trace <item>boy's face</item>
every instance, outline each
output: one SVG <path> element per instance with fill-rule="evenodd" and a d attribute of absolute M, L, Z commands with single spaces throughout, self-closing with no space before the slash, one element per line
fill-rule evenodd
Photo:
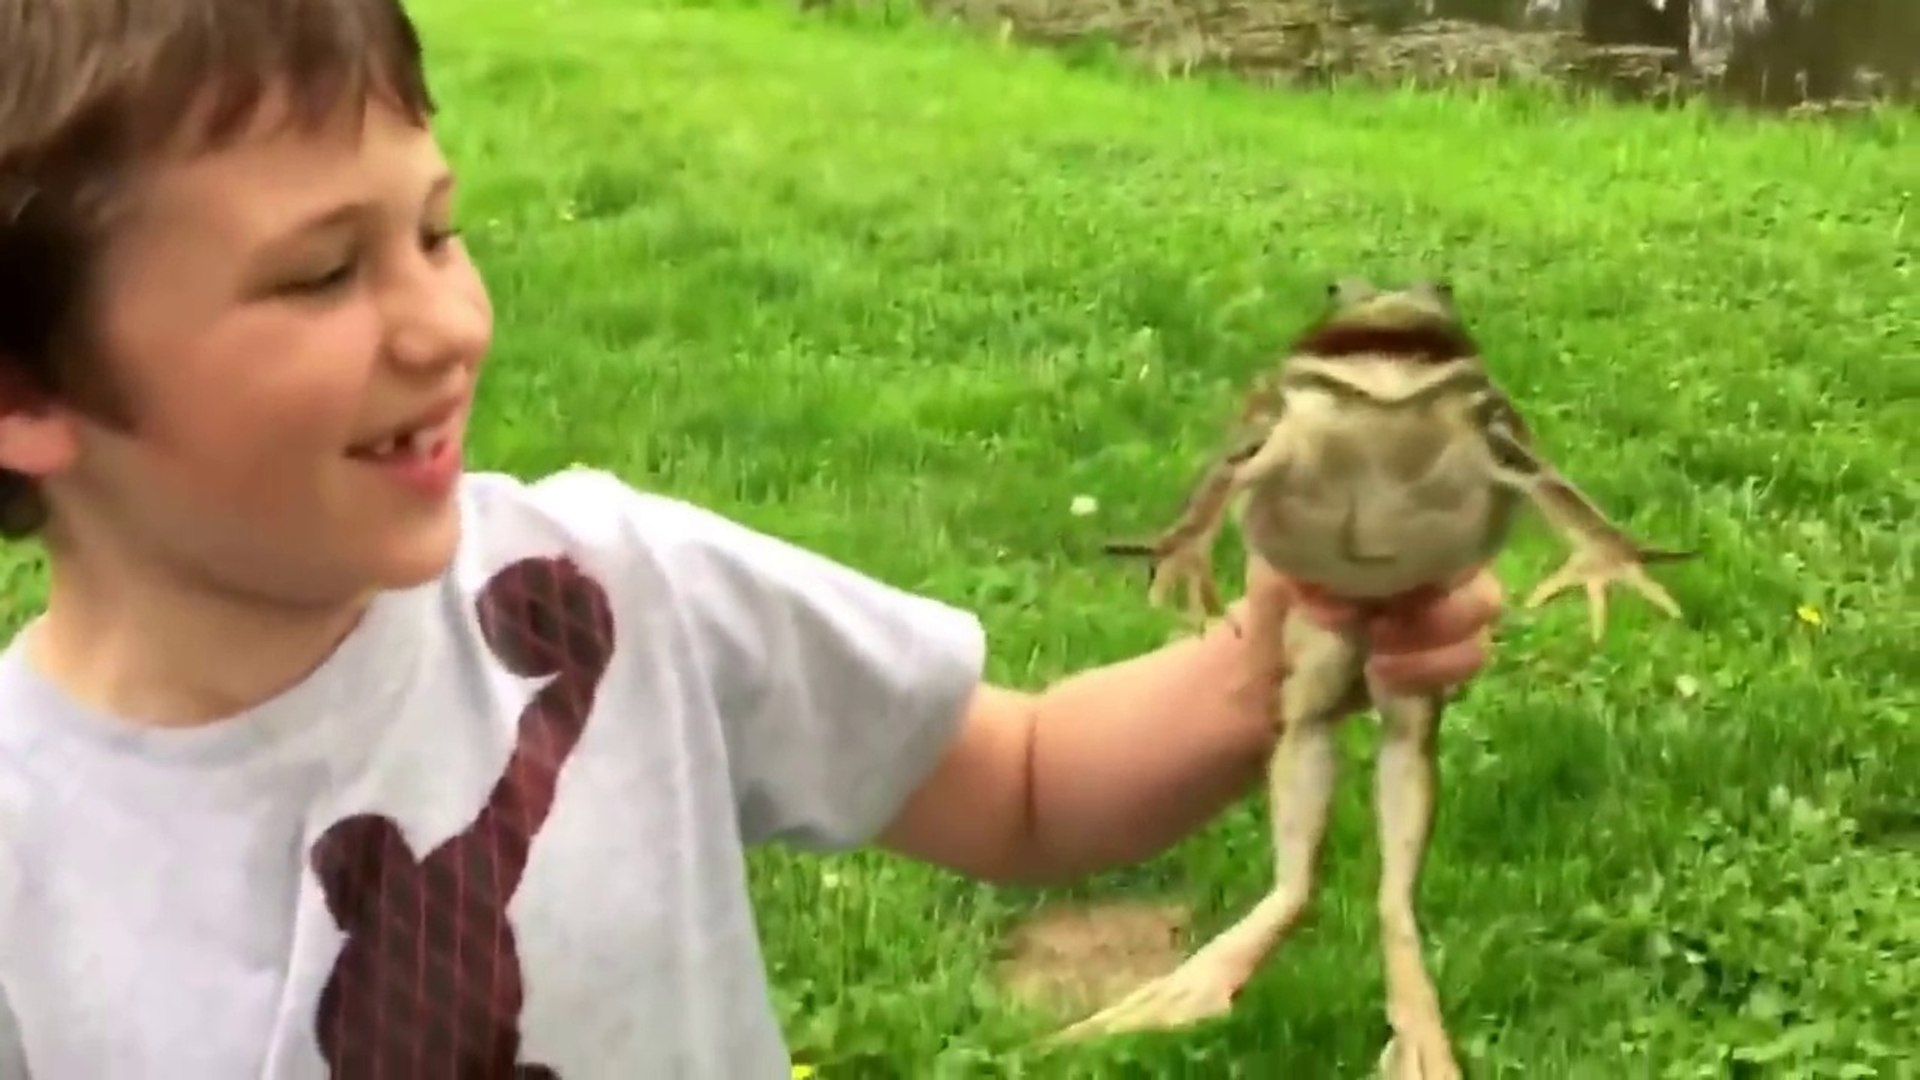
<path fill-rule="evenodd" d="M 128 432 L 72 417 L 73 459 L 49 486 L 77 547 L 117 547 L 137 562 L 158 562 L 221 587 L 302 603 L 327 603 L 374 588 L 402 587 L 430 579 L 445 566 L 458 535 L 454 490 L 475 380 L 490 341 L 493 318 L 487 293 L 462 244 L 450 236 L 451 173 L 432 136 L 375 102 L 357 131 L 347 115 L 320 133 L 288 125 L 251 136 L 225 149 L 157 167 L 131 218 L 113 235 L 100 268 L 101 359 L 132 423 Z"/>

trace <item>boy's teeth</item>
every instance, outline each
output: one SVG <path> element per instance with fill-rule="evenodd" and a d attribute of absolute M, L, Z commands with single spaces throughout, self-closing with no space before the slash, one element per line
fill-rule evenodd
<path fill-rule="evenodd" d="M 409 431 L 392 436 L 370 445 L 365 452 L 366 456 L 377 458 L 388 458 L 409 455 L 426 448 L 429 444 L 424 431 Z"/>

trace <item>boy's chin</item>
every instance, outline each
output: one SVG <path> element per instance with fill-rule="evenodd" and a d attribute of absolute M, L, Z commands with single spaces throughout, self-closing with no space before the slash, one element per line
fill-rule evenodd
<path fill-rule="evenodd" d="M 446 572 L 455 555 L 460 537 L 459 515 L 450 513 L 440 520 L 425 522 L 387 538 L 378 551 L 373 553 L 373 586 L 383 592 L 410 589 L 432 582 Z"/>

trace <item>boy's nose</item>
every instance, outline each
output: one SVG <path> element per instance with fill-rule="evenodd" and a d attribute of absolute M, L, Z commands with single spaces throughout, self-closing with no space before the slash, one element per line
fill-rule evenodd
<path fill-rule="evenodd" d="M 441 286 L 433 288 L 414 290 L 409 299 L 390 308 L 389 351 L 399 365 L 411 367 L 438 367 L 472 362 L 485 347 L 489 331 L 490 317 L 483 293 Z"/>

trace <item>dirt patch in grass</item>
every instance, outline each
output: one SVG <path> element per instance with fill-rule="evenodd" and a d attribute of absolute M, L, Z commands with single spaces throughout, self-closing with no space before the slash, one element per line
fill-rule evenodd
<path fill-rule="evenodd" d="M 999 986 L 1024 1007 L 1063 1018 L 1081 1016 L 1114 1001 L 1133 988 L 1176 967 L 1185 956 L 1184 943 L 1191 911 L 1173 903 L 1116 902 L 1092 905 L 1058 903 L 1043 909 L 1016 927 L 1007 939 L 997 971 Z"/>

